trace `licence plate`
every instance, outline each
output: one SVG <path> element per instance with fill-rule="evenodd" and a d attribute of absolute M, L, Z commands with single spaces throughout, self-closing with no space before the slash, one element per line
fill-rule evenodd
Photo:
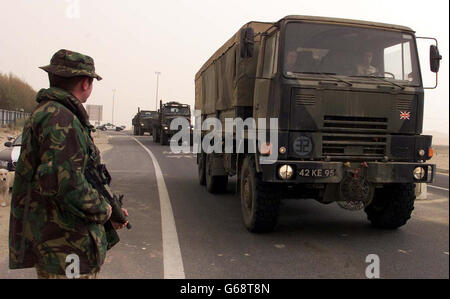
<path fill-rule="evenodd" d="M 298 173 L 299 176 L 302 177 L 323 177 L 321 178 L 328 177 L 332 177 L 336 176 L 336 169 L 312 169 L 307 168 L 303 169 L 300 169 Z"/>

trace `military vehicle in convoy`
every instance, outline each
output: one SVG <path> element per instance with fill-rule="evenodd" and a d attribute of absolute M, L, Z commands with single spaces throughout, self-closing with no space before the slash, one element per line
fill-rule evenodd
<path fill-rule="evenodd" d="M 153 131 L 152 124 L 152 120 L 157 119 L 158 119 L 158 112 L 155 111 L 141 110 L 138 107 L 138 112 L 134 117 L 132 121 L 133 129 L 133 134 L 135 135 L 142 136 L 146 132 L 152 135 Z"/>
<path fill-rule="evenodd" d="M 223 124 L 225 118 L 278 119 L 277 142 L 269 139 L 266 144 L 259 144 L 256 153 L 248 151 L 251 140 L 247 131 L 243 143 L 238 144 L 235 138 L 233 153 L 206 153 L 204 148 L 197 156 L 199 181 L 212 193 L 220 193 L 227 189 L 228 177 L 237 175 L 237 193 L 240 197 L 244 224 L 250 232 L 265 232 L 273 230 L 277 223 L 280 201 L 285 198 L 314 199 L 325 204 L 336 202 L 343 208 L 355 210 L 364 209 L 373 225 L 380 228 L 399 228 L 409 220 L 414 207 L 416 183 L 428 183 L 433 181 L 436 166 L 426 163 L 432 156 L 432 136 L 423 136 L 424 92 L 415 35 L 412 29 L 402 26 L 343 19 L 302 16 L 288 16 L 275 23 L 251 22 L 245 25 L 233 36 L 204 64 L 195 76 L 195 109 L 201 111 L 201 120 L 216 118 Z M 430 62 L 432 72 L 438 73 L 441 56 L 436 46 L 430 47 Z M 261 159 L 276 151 L 279 157 L 270 164 L 261 163 Z M 202 139 L 211 132 L 202 130 Z"/>
<path fill-rule="evenodd" d="M 159 143 L 162 145 L 168 145 L 172 136 L 176 133 L 182 129 L 180 128 L 175 130 L 171 129 L 171 123 L 174 119 L 179 118 L 184 118 L 188 121 L 191 133 L 191 114 L 190 105 L 184 104 L 177 102 L 172 101 L 163 104 L 160 100 L 160 108 L 158 111 L 158 118 L 152 119 L 153 138 L 154 142 Z"/>

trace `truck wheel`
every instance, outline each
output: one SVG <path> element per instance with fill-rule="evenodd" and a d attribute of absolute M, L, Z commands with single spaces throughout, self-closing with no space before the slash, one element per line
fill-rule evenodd
<path fill-rule="evenodd" d="M 396 229 L 406 224 L 411 217 L 412 212 L 414 209 L 414 203 L 416 198 L 415 191 L 415 184 L 390 184 L 381 189 L 377 189 L 373 201 L 365 210 L 369 220 L 374 227 L 385 229 Z"/>
<path fill-rule="evenodd" d="M 161 132 L 161 145 L 168 145 L 168 136 L 163 132 Z"/>
<path fill-rule="evenodd" d="M 244 161 L 241 169 L 240 186 L 240 194 L 242 211 L 244 224 L 249 231 L 255 233 L 261 233 L 273 231 L 278 221 L 280 201 L 273 189 L 269 184 L 262 182 L 261 178 L 256 172 L 255 166 L 252 158 L 247 157 Z"/>
<path fill-rule="evenodd" d="M 206 155 L 202 153 L 199 153 L 198 156 L 198 176 L 200 185 L 205 186 L 206 184 L 206 170 L 205 165 Z"/>
<path fill-rule="evenodd" d="M 153 128 L 153 140 L 155 143 L 159 143 L 159 137 L 160 137 L 157 129 L 155 128 Z"/>
<path fill-rule="evenodd" d="M 212 175 L 212 165 L 211 161 L 212 155 L 206 155 L 205 162 L 205 175 L 206 187 L 209 193 L 216 194 L 223 193 L 227 190 L 228 180 L 228 176 L 216 176 Z"/>

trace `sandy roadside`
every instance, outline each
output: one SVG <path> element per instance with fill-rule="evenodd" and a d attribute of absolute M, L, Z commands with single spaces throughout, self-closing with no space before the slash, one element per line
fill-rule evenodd
<path fill-rule="evenodd" d="M 9 224 L 10 206 L 4 208 L 0 206 L 0 260 L 6 260 L 8 257 L 8 242 L 9 228 Z M 93 134 L 94 141 L 101 152 L 103 154 L 112 148 L 112 146 L 109 142 L 109 137 L 105 134 L 101 132 Z M 5 139 L 0 139 L 2 143 L 1 144 L 2 146 L 5 141 L 6 143 L 7 136 L 15 135 L 10 132 L 0 132 L 0 137 Z M 3 271 L 0 269 L 0 273 Z"/>
<path fill-rule="evenodd" d="M 9 135 L 10 136 L 16 137 L 18 135 L 22 133 L 22 129 L 14 129 L 4 128 L 0 128 L 0 151 L 4 149 L 5 148 L 4 143 L 8 141 L 7 139 Z"/>
<path fill-rule="evenodd" d="M 435 154 L 433 158 L 430 162 L 431 163 L 436 164 L 436 166 L 439 172 L 443 172 L 448 173 L 449 171 L 449 146 L 436 146 L 434 147 L 435 151 Z"/>

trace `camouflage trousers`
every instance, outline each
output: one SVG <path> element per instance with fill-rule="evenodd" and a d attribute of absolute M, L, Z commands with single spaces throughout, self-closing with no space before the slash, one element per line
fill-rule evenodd
<path fill-rule="evenodd" d="M 37 273 L 37 278 L 40 279 L 67 279 L 69 278 L 65 275 L 58 275 L 49 273 L 43 269 L 39 267 L 36 266 L 35 268 Z M 99 274 L 98 271 L 97 273 L 80 275 L 79 279 L 97 279 Z"/>

